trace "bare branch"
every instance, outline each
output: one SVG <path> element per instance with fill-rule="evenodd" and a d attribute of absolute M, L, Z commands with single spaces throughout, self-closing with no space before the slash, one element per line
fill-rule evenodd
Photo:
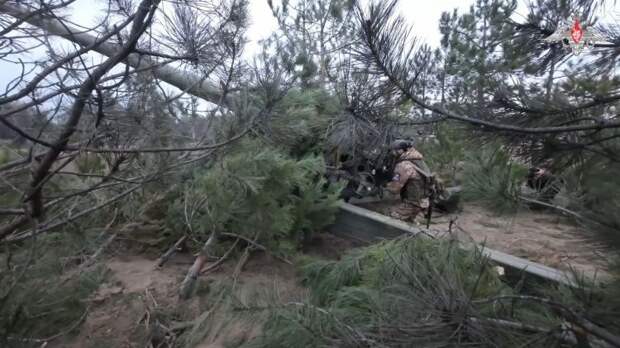
<path fill-rule="evenodd" d="M 67 25 L 63 25 L 60 21 L 43 17 L 39 15 L 32 15 L 31 11 L 24 7 L 19 5 L 4 2 L 0 4 L 0 12 L 5 13 L 19 19 L 23 19 L 28 23 L 42 29 L 51 34 L 57 35 L 72 41 L 84 47 L 90 47 L 98 40 L 90 34 L 81 32 L 77 28 Z M 174 68 L 168 66 L 164 66 L 157 69 L 153 69 L 153 73 L 159 78 L 179 88 L 213 103 L 217 103 L 221 97 L 221 92 L 217 87 L 192 73 L 182 72 Z M 136 54 L 123 54 L 123 59 L 132 67 L 139 69 L 156 65 L 156 63 L 146 57 Z M 124 48 L 112 43 L 103 43 L 93 48 L 97 52 L 110 57 L 117 55 Z"/>

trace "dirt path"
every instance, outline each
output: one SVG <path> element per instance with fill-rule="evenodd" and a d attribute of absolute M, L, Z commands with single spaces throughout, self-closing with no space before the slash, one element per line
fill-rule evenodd
<path fill-rule="evenodd" d="M 561 216 L 543 212 L 532 211 L 524 209 L 513 216 L 499 216 L 480 206 L 473 204 L 466 204 L 462 212 L 453 215 L 435 216 L 431 228 L 448 231 L 450 219 L 454 220 L 452 231 L 462 240 L 473 241 L 480 244 L 485 244 L 491 248 L 559 269 L 568 270 L 572 267 L 577 270 L 592 276 L 595 272 L 604 273 L 609 267 L 608 263 L 612 258 L 612 253 L 588 239 L 589 233 L 583 229 L 572 224 Z M 360 206 L 385 214 L 392 203 L 386 202 L 360 204 Z"/>
<path fill-rule="evenodd" d="M 86 347 L 111 347 L 128 348 L 149 346 L 146 342 L 170 342 L 174 337 L 163 335 L 156 325 L 162 324 L 168 328 L 177 325 L 187 325 L 178 334 L 191 331 L 191 342 L 183 341 L 184 345 L 205 348 L 223 348 L 235 342 L 244 342 L 260 334 L 263 320 L 251 313 L 240 317 L 231 317 L 229 303 L 218 299 L 223 298 L 235 298 L 236 306 L 255 305 L 270 305 L 274 301 L 282 302 L 301 301 L 307 296 L 307 290 L 299 284 L 296 268 L 263 252 L 254 252 L 231 288 L 231 277 L 237 265 L 237 258 L 225 262 L 217 271 L 200 277 L 198 282 L 195 296 L 190 301 L 180 301 L 178 297 L 178 287 L 193 260 L 190 254 L 177 254 L 162 268 L 155 268 L 156 259 L 142 255 L 119 253 L 105 262 L 109 271 L 107 279 L 89 301 L 89 311 L 77 334 L 51 342 L 47 347 L 81 348 Z M 348 250 L 355 246 L 353 242 L 328 234 L 321 234 L 304 249 L 304 254 L 327 259 L 338 259 Z M 232 296 L 221 296 L 223 291 Z"/>

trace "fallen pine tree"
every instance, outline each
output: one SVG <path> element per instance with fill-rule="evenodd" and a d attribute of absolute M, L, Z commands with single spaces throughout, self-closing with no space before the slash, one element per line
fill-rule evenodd
<path fill-rule="evenodd" d="M 355 347 L 470 346 L 488 347 L 551 346 L 559 347 L 568 346 L 599 347 L 620 346 L 620 327 L 617 322 L 620 306 L 613 292 L 614 286 L 604 289 L 581 283 L 577 288 L 546 286 L 524 292 L 521 284 L 508 284 L 497 270 L 478 250 L 466 251 L 460 249 L 455 241 L 430 239 L 407 236 L 351 252 L 340 261 L 313 261 L 303 267 L 304 282 L 310 289 L 311 294 L 307 301 L 277 305 L 270 309 L 270 317 L 265 322 L 263 334 L 248 345 L 254 347 Z"/>
<path fill-rule="evenodd" d="M 203 243 L 198 249 L 198 255 L 181 286 L 180 293 L 181 299 L 190 297 L 196 279 L 216 246 L 221 235 L 234 234 L 243 238 L 250 248 L 259 245 L 275 253 L 284 254 L 295 252 L 301 242 L 333 221 L 337 207 L 339 186 L 327 185 L 323 175 L 325 166 L 321 158 L 316 156 L 307 156 L 299 160 L 292 158 L 281 151 L 258 140 L 248 140 L 233 149 L 211 168 L 197 171 L 193 179 L 187 183 L 184 192 L 170 207 L 170 225 L 183 226 L 187 233 Z"/>

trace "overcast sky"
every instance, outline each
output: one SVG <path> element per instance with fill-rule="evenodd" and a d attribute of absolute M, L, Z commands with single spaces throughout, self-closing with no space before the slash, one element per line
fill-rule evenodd
<path fill-rule="evenodd" d="M 439 45 L 440 37 L 438 29 L 438 20 L 442 11 L 451 10 L 456 7 L 465 10 L 473 0 L 435 0 L 429 1 L 401 0 L 400 11 L 414 27 L 415 34 L 423 41 L 433 46 Z M 266 37 L 276 29 L 277 25 L 266 0 L 249 0 L 250 27 L 247 32 L 249 42 L 244 54 L 249 58 L 259 51 L 258 42 Z M 97 17 L 101 16 L 93 0 L 79 0 L 72 6 L 71 19 L 75 22 L 82 25 L 89 25 L 95 22 Z M 0 90 L 4 90 L 9 81 L 20 75 L 20 70 L 16 64 L 0 61 Z M 43 50 L 39 50 L 37 54 L 42 54 Z M 278 4 L 278 0 L 273 2 Z"/>
<path fill-rule="evenodd" d="M 455 8 L 459 8 L 460 12 L 466 11 L 473 2 L 473 0 L 401 0 L 399 10 L 414 28 L 414 34 L 424 42 L 432 46 L 438 46 L 441 38 L 438 27 L 439 19 L 442 12 L 447 11 L 451 11 Z M 266 0 L 250 0 L 250 6 L 249 10 L 251 21 L 251 25 L 248 31 L 248 39 L 251 41 L 247 48 L 247 52 L 256 52 L 256 46 L 259 40 L 265 38 L 276 29 L 277 25 Z M 278 4 L 277 0 L 273 2 Z"/>
<path fill-rule="evenodd" d="M 461 13 L 467 11 L 473 0 L 400 0 L 399 11 L 413 27 L 413 33 L 421 41 L 435 47 L 439 45 L 440 39 L 438 24 L 441 13 L 445 11 L 451 11 L 457 7 Z M 260 40 L 265 38 L 276 29 L 276 22 L 272 15 L 266 0 L 249 0 L 250 27 L 247 32 L 249 42 L 245 52 L 246 57 L 250 58 L 259 51 L 258 46 Z M 71 19 L 79 24 L 88 25 L 94 23 L 97 17 L 101 17 L 102 13 L 97 8 L 96 4 L 102 4 L 106 1 L 98 2 L 91 0 L 79 0 L 74 3 Z M 19 65 L 0 61 L 0 91 L 4 89 L 8 82 L 18 76 L 20 72 Z M 519 0 L 519 10 L 524 9 L 525 0 Z M 601 11 L 604 18 L 613 11 Z M 524 15 L 526 11 L 517 11 L 519 15 Z M 276 5 L 279 0 L 275 0 Z"/>

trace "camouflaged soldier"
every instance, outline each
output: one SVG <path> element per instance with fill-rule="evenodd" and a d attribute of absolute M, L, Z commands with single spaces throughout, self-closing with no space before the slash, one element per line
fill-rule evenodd
<path fill-rule="evenodd" d="M 565 183 L 562 179 L 552 174 L 549 169 L 541 167 L 531 167 L 528 172 L 526 186 L 537 191 L 539 195 L 539 200 L 548 203 L 552 202 L 556 195 L 561 191 L 562 187 Z"/>
<path fill-rule="evenodd" d="M 429 209 L 429 198 L 431 194 L 432 187 L 431 174 L 429 169 L 423 161 L 423 155 L 414 148 L 412 142 L 401 140 L 397 140 L 390 145 L 390 149 L 396 158 L 396 163 L 392 180 L 387 184 L 386 189 L 394 194 L 400 194 L 401 199 L 401 203 L 392 209 L 389 216 L 403 220 L 409 220 L 415 222 L 416 215 Z"/>

